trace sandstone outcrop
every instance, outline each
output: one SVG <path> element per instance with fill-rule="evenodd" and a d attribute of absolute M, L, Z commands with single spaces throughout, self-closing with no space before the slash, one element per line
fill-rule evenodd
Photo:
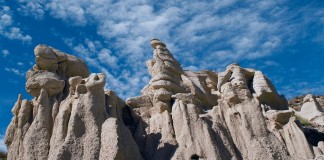
<path fill-rule="evenodd" d="M 27 74 L 26 90 L 35 98 L 31 100 L 23 100 L 20 95 L 12 111 L 14 116 L 6 132 L 5 142 L 8 147 L 8 159 L 103 159 L 132 159 L 136 160 L 147 159 L 238 159 L 312 159 L 324 153 L 324 134 L 315 129 L 304 127 L 295 116 L 298 111 L 289 110 L 287 101 L 284 96 L 278 94 L 268 78 L 261 72 L 253 69 L 243 68 L 236 64 L 229 65 L 224 72 L 218 73 L 206 70 L 197 72 L 184 70 L 168 49 L 165 44 L 157 39 L 153 39 L 150 44 L 154 50 L 153 59 L 147 61 L 148 71 L 152 78 L 148 84 L 143 88 L 140 96 L 127 98 L 125 102 L 112 91 L 105 91 L 105 74 L 90 74 L 88 68 L 80 59 L 44 45 L 40 45 L 35 48 L 36 64 Z M 313 104 L 314 99 L 308 98 L 303 105 L 307 106 Z"/>

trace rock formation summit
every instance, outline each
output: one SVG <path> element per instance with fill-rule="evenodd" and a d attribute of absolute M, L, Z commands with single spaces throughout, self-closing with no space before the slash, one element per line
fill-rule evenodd
<path fill-rule="evenodd" d="M 82 160 L 108 160 L 112 159 L 121 160 L 156 160 L 177 159 L 181 160 L 196 159 L 204 159 L 208 160 L 221 159 L 226 160 L 231 159 L 268 160 L 311 159 L 324 157 L 324 134 L 314 129 L 312 131 L 303 125 L 295 114 L 297 112 L 304 117 L 311 119 L 319 125 L 323 125 L 320 118 L 322 110 L 315 106 L 311 110 L 303 109 L 299 112 L 289 108 L 286 98 L 278 93 L 267 77 L 260 71 L 241 67 L 237 64 L 229 65 L 224 72 L 217 73 L 206 70 L 196 72 L 184 70 L 168 49 L 164 43 L 157 39 L 151 39 L 151 45 L 154 51 L 152 59 L 146 62 L 148 71 L 152 78 L 142 90 L 140 96 L 128 98 L 124 101 L 111 90 L 104 90 L 105 82 L 105 74 L 90 73 L 86 65 L 81 59 L 45 45 L 39 45 L 34 49 L 36 64 L 27 73 L 26 91 L 35 97 L 31 100 L 22 99 L 20 94 L 12 110 L 13 117 L 6 131 L 5 143 L 8 147 L 8 159 L 17 160 L 65 160 L 69 159 Z M 304 100 L 305 107 L 315 103 L 311 96 Z"/>

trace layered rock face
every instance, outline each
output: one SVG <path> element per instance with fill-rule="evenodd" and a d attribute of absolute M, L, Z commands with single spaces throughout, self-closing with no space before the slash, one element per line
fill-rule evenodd
<path fill-rule="evenodd" d="M 148 159 L 269 159 L 312 159 L 324 154 L 324 137 L 321 132 L 312 131 L 302 126 L 294 114 L 294 110 L 289 110 L 287 101 L 283 96 L 279 95 L 267 77 L 259 71 L 252 69 L 242 68 L 237 64 L 229 65 L 224 72 L 218 73 L 206 70 L 198 72 L 184 70 L 167 48 L 165 44 L 157 39 L 153 39 L 150 44 L 154 50 L 153 59 L 147 61 L 147 66 L 152 79 L 143 89 L 140 96 L 127 98 L 125 102 L 116 96 L 113 91 L 104 91 L 105 79 L 104 74 L 90 74 L 86 66 L 80 59 L 44 45 L 40 45 L 35 48 L 36 64 L 28 73 L 26 87 L 27 91 L 36 98 L 32 100 L 23 100 L 20 95 L 12 111 L 14 116 L 7 130 L 5 142 L 9 148 L 8 159 Z M 309 116 L 308 112 L 302 112 Z"/>

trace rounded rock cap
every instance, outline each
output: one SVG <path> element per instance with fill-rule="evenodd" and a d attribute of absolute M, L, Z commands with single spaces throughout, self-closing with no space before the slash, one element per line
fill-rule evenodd
<path fill-rule="evenodd" d="M 151 39 L 151 43 L 150 41 L 152 48 L 156 49 L 157 46 L 160 45 L 164 47 L 166 47 L 166 45 L 158 39 L 155 38 Z"/>

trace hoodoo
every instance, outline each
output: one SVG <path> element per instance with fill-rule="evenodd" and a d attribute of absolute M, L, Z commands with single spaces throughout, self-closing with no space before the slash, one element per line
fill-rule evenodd
<path fill-rule="evenodd" d="M 8 147 L 8 158 L 13 160 L 46 159 L 54 160 L 79 159 L 91 160 L 96 159 L 107 160 L 111 159 L 128 160 L 192 159 L 261 159 L 265 160 L 290 159 L 311 159 L 324 157 L 324 134 L 314 128 L 308 128 L 300 122 L 300 117 L 304 117 L 316 125 L 323 127 L 323 109 L 313 96 L 306 96 L 300 111 L 289 108 L 286 98 L 278 93 L 268 78 L 260 71 L 248 68 L 243 68 L 236 64 L 229 65 L 224 72 L 217 73 L 206 70 L 196 72 L 184 70 L 168 49 L 166 44 L 157 39 L 152 39 L 153 59 L 146 61 L 148 71 L 152 78 L 142 90 L 140 96 L 128 98 L 124 101 L 112 91 L 104 90 L 105 82 L 105 74 L 90 73 L 86 65 L 81 59 L 45 45 L 38 45 L 35 49 L 36 64 L 27 73 L 26 91 L 35 97 L 31 100 L 23 100 L 20 94 L 12 110 L 13 117 L 6 133 L 5 142 Z"/>

